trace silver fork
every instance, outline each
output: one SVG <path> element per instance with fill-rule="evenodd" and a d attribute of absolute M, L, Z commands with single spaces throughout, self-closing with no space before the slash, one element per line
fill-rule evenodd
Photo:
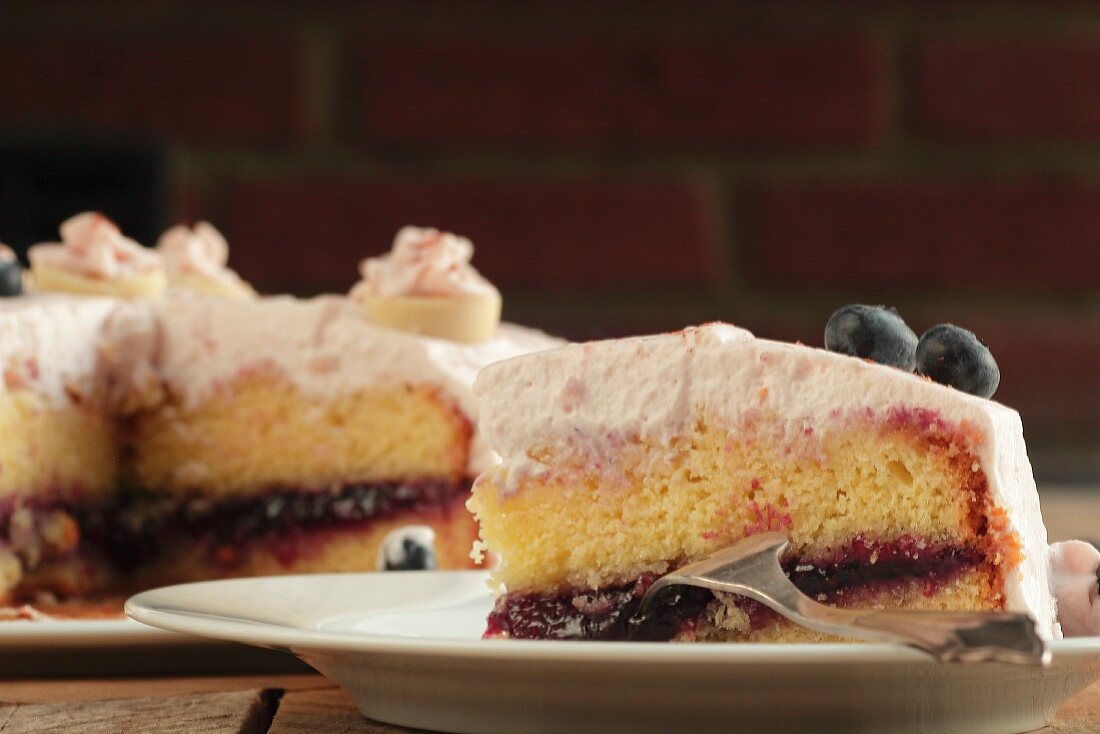
<path fill-rule="evenodd" d="M 640 619 L 664 588 L 679 585 L 688 585 L 746 596 L 761 603 L 801 626 L 826 634 L 902 643 L 931 654 L 941 661 L 962 662 L 993 661 L 1024 665 L 1047 665 L 1050 660 L 1050 651 L 1036 631 L 1034 620 L 1026 614 L 995 612 L 938 612 L 842 609 L 821 604 L 802 593 L 790 580 L 781 567 L 780 559 L 789 542 L 782 533 L 770 532 L 751 537 L 684 566 L 656 580 L 645 594 L 639 608 Z"/>

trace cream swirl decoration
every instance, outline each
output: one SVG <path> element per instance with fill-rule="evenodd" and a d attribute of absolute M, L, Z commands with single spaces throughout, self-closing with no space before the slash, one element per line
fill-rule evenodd
<path fill-rule="evenodd" d="M 36 245 L 30 248 L 28 255 L 33 267 L 43 266 L 98 280 L 116 280 L 140 275 L 159 270 L 163 267 L 160 256 L 123 235 L 117 226 L 104 215 L 94 212 L 86 212 L 73 216 L 60 225 L 61 243 L 49 243 Z"/>
<path fill-rule="evenodd" d="M 398 232 L 391 252 L 386 255 L 365 260 L 359 265 L 362 279 L 352 290 L 350 296 L 362 305 L 368 318 L 378 326 L 464 343 L 479 343 L 493 338 L 500 320 L 501 298 L 498 290 L 472 267 L 473 246 L 469 239 L 435 229 L 406 226 Z"/>
<path fill-rule="evenodd" d="M 470 264 L 475 249 L 469 239 L 435 229 L 406 226 L 397 233 L 390 253 L 380 257 L 366 259 L 360 264 L 361 291 L 379 297 L 412 296 L 443 297 L 458 297 L 491 294 L 497 293 L 497 289 L 483 277 Z"/>
<path fill-rule="evenodd" d="M 232 297 L 252 297 L 256 292 L 239 275 L 228 267 L 229 249 L 227 241 L 215 227 L 202 220 L 192 228 L 182 225 L 178 225 L 166 231 L 158 241 L 157 250 L 162 256 L 172 285 Z"/>
<path fill-rule="evenodd" d="M 31 283 L 37 291 L 62 291 L 90 295 L 103 295 L 132 298 L 157 296 L 164 290 L 166 283 L 163 261 L 159 254 L 126 237 L 111 220 L 99 213 L 85 212 L 72 217 L 60 225 L 61 243 L 42 243 L 29 248 L 28 255 L 31 265 Z"/>

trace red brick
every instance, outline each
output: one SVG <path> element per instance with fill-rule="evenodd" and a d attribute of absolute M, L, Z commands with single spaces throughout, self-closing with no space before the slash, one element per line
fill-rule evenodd
<path fill-rule="evenodd" d="M 920 123 L 927 132 L 946 138 L 1016 141 L 1037 139 L 1095 139 L 1100 136 L 1100 41 L 1059 39 L 1048 41 L 956 41 L 941 40 L 929 42 L 919 50 L 917 61 L 917 107 Z"/>
<path fill-rule="evenodd" d="M 190 223 L 209 218 L 209 204 L 206 193 L 198 183 L 189 179 L 178 179 L 171 182 L 167 198 L 167 209 L 168 221 Z"/>
<path fill-rule="evenodd" d="M 227 193 L 225 227 L 239 268 L 262 289 L 310 291 L 347 289 L 356 279 L 359 259 L 389 250 L 395 232 L 403 225 L 435 226 L 471 237 L 476 247 L 475 265 L 495 283 L 514 286 L 606 285 L 611 286 L 697 283 L 711 278 L 714 244 L 704 192 L 692 183 L 673 180 L 513 179 L 458 178 L 398 179 L 320 177 L 308 179 L 239 182 Z"/>
<path fill-rule="evenodd" d="M 1052 441 L 1075 435 L 1100 433 L 1100 416 L 1093 401 L 1086 398 L 1100 393 L 1100 370 L 1095 369 L 1100 360 L 1100 328 L 1081 317 L 1029 319 L 1007 317 L 995 322 L 987 318 L 984 323 L 968 324 L 960 314 L 957 319 L 973 329 L 990 347 L 1002 371 L 1002 382 L 995 399 L 1015 408 L 1022 414 L 1027 438 L 1049 445 Z"/>
<path fill-rule="evenodd" d="M 273 42 L 233 38 L 224 40 L 140 40 L 79 42 L 42 39 L 32 42 L 0 45 L 0 120 L 58 124 L 91 123 L 109 128 L 146 131 L 178 138 L 219 141 L 250 141 L 301 136 L 308 126 L 303 108 L 304 88 L 299 55 L 295 47 Z"/>
<path fill-rule="evenodd" d="M 865 146 L 878 136 L 880 123 L 881 59 L 876 47 L 860 40 L 811 39 L 751 40 L 677 38 L 655 41 L 553 39 L 525 40 L 422 38 L 368 44 L 361 55 L 363 82 L 363 124 L 367 135 L 387 141 L 410 144 L 495 144 L 608 145 L 638 143 L 728 145 Z"/>
<path fill-rule="evenodd" d="M 1096 288 L 1100 280 L 1100 184 L 1046 179 L 994 181 L 978 179 L 946 181 L 794 182 L 762 186 L 745 202 L 751 230 L 745 260 L 754 279 L 770 285 L 822 290 L 845 288 L 863 292 L 900 288 L 921 292 L 952 288 L 987 291 L 1006 286 L 1025 289 Z"/>

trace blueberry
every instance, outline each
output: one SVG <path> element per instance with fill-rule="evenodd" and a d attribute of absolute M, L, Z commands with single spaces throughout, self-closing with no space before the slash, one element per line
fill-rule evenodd
<path fill-rule="evenodd" d="M 20 264 L 17 260 L 9 260 L 0 258 L 0 297 L 10 297 L 17 296 L 22 294 L 22 278 L 23 270 Z"/>
<path fill-rule="evenodd" d="M 431 528 L 423 525 L 415 525 L 400 528 L 388 534 L 383 541 L 378 566 L 383 571 L 407 570 L 435 570 L 437 566 L 434 544 L 435 535 Z"/>
<path fill-rule="evenodd" d="M 828 320 L 825 333 L 825 347 L 831 351 L 871 360 L 875 362 L 909 371 L 914 369 L 918 338 L 893 308 L 853 304 L 838 309 Z"/>
<path fill-rule="evenodd" d="M 1000 374 L 998 366 L 987 346 L 970 331 L 950 324 L 941 324 L 931 328 L 922 335 L 916 350 L 917 371 L 937 382 L 952 386 L 962 391 L 986 398 L 992 397 L 999 384 Z"/>

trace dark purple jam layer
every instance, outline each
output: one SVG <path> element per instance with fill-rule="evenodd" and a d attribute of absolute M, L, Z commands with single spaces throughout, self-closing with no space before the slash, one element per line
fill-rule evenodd
<path fill-rule="evenodd" d="M 593 591 L 552 595 L 504 595 L 489 616 L 485 637 L 507 637 L 519 639 L 647 640 L 662 641 L 671 639 L 687 621 L 700 618 L 714 598 L 710 591 L 693 587 L 674 587 L 665 592 L 651 613 L 641 618 L 637 612 L 643 596 L 656 577 L 647 573 L 632 583 Z"/>
<path fill-rule="evenodd" d="M 189 538 L 209 553 L 213 562 L 232 567 L 237 550 L 248 544 L 265 543 L 285 549 L 285 554 L 293 555 L 302 538 L 320 532 L 363 527 L 369 524 L 405 512 L 442 515 L 469 495 L 469 481 L 426 478 L 417 480 L 350 483 L 328 490 L 299 490 L 280 488 L 247 498 L 216 501 L 199 497 L 186 499 L 159 497 L 130 491 L 112 508 L 79 514 L 86 541 L 101 546 L 120 569 L 129 569 L 154 559 L 166 538 Z"/>
<path fill-rule="evenodd" d="M 673 587 L 665 591 L 644 616 L 637 613 L 643 596 L 656 577 L 648 573 L 631 583 L 596 590 L 550 595 L 504 595 L 489 616 L 485 636 L 524 639 L 561 639 L 665 641 L 698 623 L 715 599 L 711 591 L 692 587 Z M 838 596 L 859 590 L 882 590 L 918 581 L 925 583 L 924 593 L 931 594 L 945 583 L 980 565 L 984 557 L 979 550 L 966 548 L 930 548 L 914 540 L 906 538 L 874 548 L 860 540 L 836 558 L 824 562 L 788 561 L 783 564 L 789 578 L 805 593 L 827 603 L 835 602 Z M 760 628 L 776 615 L 752 600 L 738 597 L 736 603 L 749 615 L 753 628 Z"/>

